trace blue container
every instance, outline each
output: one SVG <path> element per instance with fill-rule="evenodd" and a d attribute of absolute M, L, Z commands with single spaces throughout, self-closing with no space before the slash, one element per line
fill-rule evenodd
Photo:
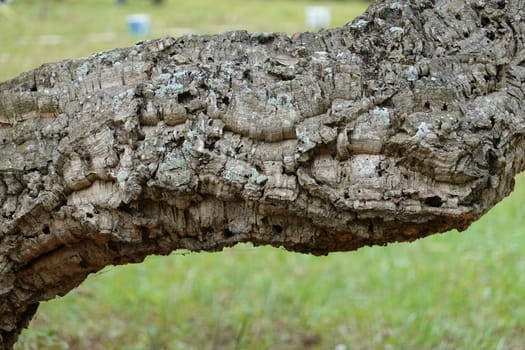
<path fill-rule="evenodd" d="M 126 17 L 128 29 L 131 35 L 136 36 L 145 36 L 149 33 L 150 27 L 150 19 L 149 15 L 143 14 L 133 14 Z"/>

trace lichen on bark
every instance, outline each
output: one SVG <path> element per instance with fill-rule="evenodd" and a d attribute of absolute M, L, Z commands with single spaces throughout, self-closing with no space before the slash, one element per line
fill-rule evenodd
<path fill-rule="evenodd" d="M 305 253 L 323 254 L 398 241 L 410 241 L 434 233 L 466 228 L 512 190 L 514 175 L 524 169 L 525 138 L 524 89 L 525 78 L 524 11 L 520 0 L 395 0 L 376 1 L 362 16 L 340 28 L 298 35 L 236 31 L 214 36 L 189 36 L 146 41 L 131 47 L 45 65 L 0 85 L 0 346 L 10 348 L 33 315 L 39 302 L 64 294 L 82 282 L 87 275 L 108 265 L 140 262 L 148 254 L 166 254 L 178 248 L 213 251 L 242 242 L 278 246 Z"/>

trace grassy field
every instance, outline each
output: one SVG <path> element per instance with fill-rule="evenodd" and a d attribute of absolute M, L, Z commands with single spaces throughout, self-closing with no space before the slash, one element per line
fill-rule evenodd
<path fill-rule="evenodd" d="M 150 257 L 142 264 L 108 268 L 90 277 L 81 287 L 62 298 L 43 304 L 31 327 L 22 334 L 16 349 L 383 349 L 523 349 L 525 345 L 525 239 L 523 235 L 525 224 L 525 177 L 522 176 L 514 193 L 464 233 L 451 232 L 411 243 L 361 249 L 356 252 L 317 257 L 296 254 L 273 248 L 254 248 L 249 245 L 241 245 L 216 254 L 175 252 L 170 257 Z M 304 30 L 304 7 L 315 3 L 306 1 L 220 0 L 166 1 L 166 7 L 155 8 L 148 1 L 128 0 L 128 6 L 116 7 L 109 1 L 47 1 L 47 19 L 39 19 L 39 1 L 16 0 L 10 7 L 0 7 L 0 81 L 47 61 L 82 55 L 118 46 L 131 45 L 136 39 L 127 35 L 124 21 L 127 14 L 141 12 L 149 13 L 153 21 L 151 37 L 188 33 L 207 33 L 243 28 L 255 31 L 284 31 L 289 33 Z M 366 6 L 363 2 L 325 2 L 332 10 L 334 25 L 342 24 L 363 11 Z"/>

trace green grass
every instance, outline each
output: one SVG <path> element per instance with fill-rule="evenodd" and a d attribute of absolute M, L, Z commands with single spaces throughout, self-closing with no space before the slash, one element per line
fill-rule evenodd
<path fill-rule="evenodd" d="M 357 252 L 332 254 L 325 257 L 300 255 L 273 248 L 254 248 L 249 245 L 241 245 L 215 254 L 174 252 L 170 257 L 150 257 L 142 264 L 108 268 L 90 277 L 81 287 L 64 297 L 43 304 L 31 327 L 22 334 L 16 349 L 335 349 L 337 345 L 345 345 L 347 349 L 522 349 L 525 342 L 525 264 L 523 228 L 525 224 L 525 176 L 522 176 L 515 192 L 464 233 L 451 232 L 411 243 L 361 249 Z M 151 36 L 175 35 L 187 32 L 208 33 L 241 28 L 257 31 L 277 30 L 291 33 L 304 30 L 303 17 L 304 6 L 315 3 L 302 1 L 218 0 L 167 1 L 166 7 L 155 8 L 146 1 L 130 1 L 127 7 L 114 7 L 110 1 L 48 1 L 48 16 L 46 20 L 38 20 L 38 1 L 16 0 L 10 8 L 0 7 L 0 81 L 45 62 L 131 44 L 136 40 L 127 35 L 123 20 L 128 13 L 147 12 L 152 16 L 154 25 Z M 365 9 L 364 2 L 322 2 L 331 7 L 335 25 L 342 24 Z"/>

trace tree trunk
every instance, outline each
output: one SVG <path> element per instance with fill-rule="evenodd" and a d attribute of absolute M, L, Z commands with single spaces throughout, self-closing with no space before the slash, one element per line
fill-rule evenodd
<path fill-rule="evenodd" d="M 455 228 L 463 230 L 512 190 L 514 175 L 524 169 L 525 139 L 524 85 L 525 81 L 524 13 L 521 0 L 385 0 L 372 5 L 366 13 L 342 28 L 292 36 L 238 31 L 215 36 L 189 36 L 156 40 L 83 58 L 48 64 L 0 85 L 0 347 L 10 348 L 36 311 L 39 302 L 64 294 L 81 283 L 89 274 L 109 265 L 142 261 L 148 254 L 167 254 L 176 249 L 216 251 L 240 242 L 284 247 L 289 250 L 317 254 L 414 239 Z"/>

